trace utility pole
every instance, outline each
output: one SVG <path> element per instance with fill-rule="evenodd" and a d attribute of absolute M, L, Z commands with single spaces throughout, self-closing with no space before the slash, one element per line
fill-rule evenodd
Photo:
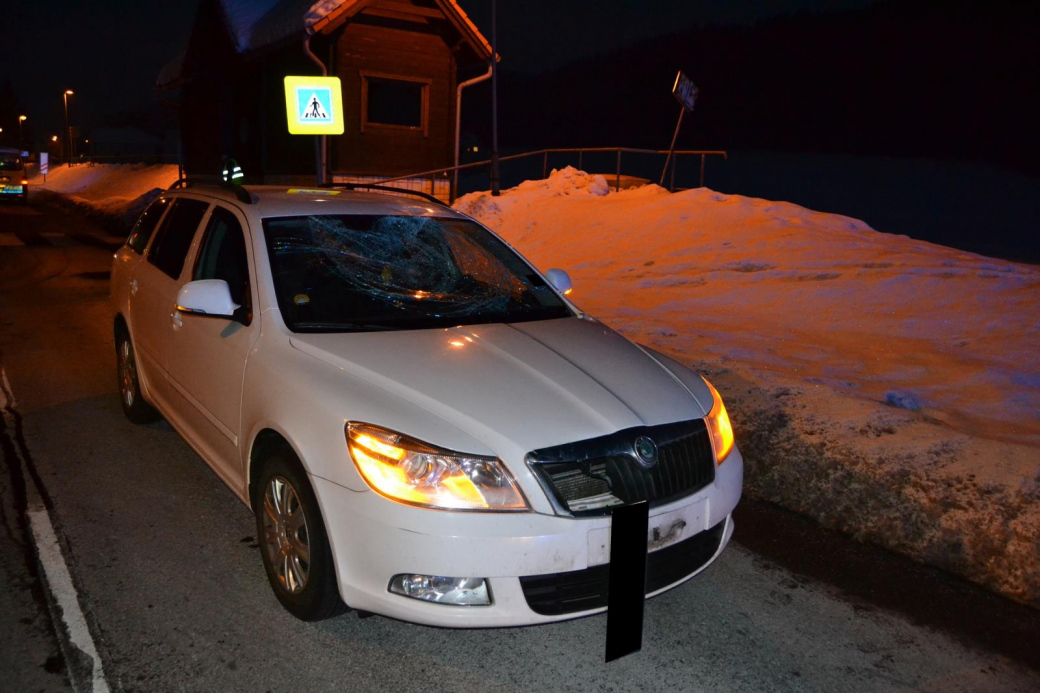
<path fill-rule="evenodd" d="M 67 163 L 69 167 L 71 167 L 73 154 L 72 141 L 72 131 L 69 119 L 68 104 L 68 97 L 75 94 L 72 89 L 66 89 L 63 94 L 67 137 L 69 147 L 67 155 Z"/>
<path fill-rule="evenodd" d="M 491 168 L 491 195 L 500 196 L 500 182 L 498 136 L 497 79 L 497 19 L 496 14 L 497 0 L 492 0 L 491 40 L 492 48 L 491 64 L 492 70 L 492 137 Z"/>

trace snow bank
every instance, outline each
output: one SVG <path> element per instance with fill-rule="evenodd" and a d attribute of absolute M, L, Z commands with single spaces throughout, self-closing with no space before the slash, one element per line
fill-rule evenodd
<path fill-rule="evenodd" d="M 30 180 L 31 196 L 43 190 L 61 195 L 61 199 L 79 208 L 90 216 L 121 233 L 126 232 L 146 206 L 178 178 L 178 167 L 173 165 L 117 164 L 100 164 L 92 166 L 82 164 L 71 167 L 65 166 L 52 167 L 44 182 L 43 176 L 37 175 Z"/>
<path fill-rule="evenodd" d="M 1001 261 L 873 230 L 857 219 L 812 211 L 792 204 L 721 194 L 704 188 L 672 194 L 654 185 L 613 193 L 603 178 L 567 168 L 544 181 L 529 181 L 496 197 L 477 192 L 459 199 L 454 206 L 488 224 L 541 268 L 563 267 L 572 274 L 576 302 L 630 337 L 682 360 L 710 376 L 726 397 L 747 463 L 747 492 L 814 517 L 821 523 L 960 574 L 1021 601 L 1040 606 L 1040 351 L 1040 268 Z"/>

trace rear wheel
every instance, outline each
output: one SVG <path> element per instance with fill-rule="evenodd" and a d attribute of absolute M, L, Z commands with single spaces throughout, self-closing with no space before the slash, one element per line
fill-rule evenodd
<path fill-rule="evenodd" d="M 265 461 L 254 491 L 253 506 L 256 518 L 258 539 L 267 576 L 277 598 L 290 613 L 303 621 L 318 621 L 343 613 L 346 609 L 339 595 L 332 555 L 326 531 L 315 495 L 299 462 L 286 451 L 270 455 Z"/>
<path fill-rule="evenodd" d="M 131 422 L 140 424 L 153 422 L 158 419 L 158 414 L 142 397 L 140 388 L 135 351 L 130 337 L 126 330 L 122 329 L 117 334 L 116 342 L 117 362 L 117 374 L 121 403 L 124 413 Z"/>

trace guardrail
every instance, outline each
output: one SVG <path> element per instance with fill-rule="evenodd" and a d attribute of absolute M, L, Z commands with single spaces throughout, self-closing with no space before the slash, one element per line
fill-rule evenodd
<path fill-rule="evenodd" d="M 668 155 L 668 150 L 659 150 L 619 147 L 595 147 L 591 148 L 550 148 L 499 157 L 499 162 L 505 162 L 538 156 L 542 156 L 542 178 L 547 177 L 550 154 L 578 154 L 578 168 L 583 168 L 584 155 L 592 153 L 615 153 L 615 166 L 614 183 L 615 191 L 619 191 L 621 187 L 623 154 L 655 155 L 662 156 Z M 375 182 L 383 184 L 410 179 L 422 179 L 429 178 L 432 182 L 440 174 L 455 173 L 451 193 L 451 200 L 456 199 L 458 192 L 458 171 L 492 165 L 490 159 L 480 161 L 404 175 L 381 179 Z M 669 189 L 675 191 L 675 174 L 679 156 L 700 156 L 699 178 L 700 188 L 704 185 L 705 163 L 707 156 L 721 156 L 724 160 L 729 158 L 726 150 L 677 150 L 672 153 L 671 173 Z"/>

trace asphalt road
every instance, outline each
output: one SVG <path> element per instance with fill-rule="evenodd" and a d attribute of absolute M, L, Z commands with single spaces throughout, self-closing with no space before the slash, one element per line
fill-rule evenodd
<path fill-rule="evenodd" d="M 0 205 L 0 361 L 16 403 L 5 415 L 0 448 L 0 690 L 63 690 L 83 667 L 65 638 L 63 621 L 40 570 L 23 512 L 36 474 L 111 690 L 654 691 L 1040 691 L 1040 613 L 872 547 L 862 546 L 771 506 L 744 501 L 737 514 L 735 543 L 700 577 L 647 603 L 643 651 L 609 664 L 603 662 L 606 616 L 535 628 L 462 631 L 428 628 L 377 617 L 360 619 L 353 613 L 315 625 L 298 622 L 281 609 L 268 588 L 256 544 L 252 516 L 166 423 L 135 427 L 123 417 L 117 398 L 107 279 L 113 238 L 75 216 L 56 211 Z"/>

